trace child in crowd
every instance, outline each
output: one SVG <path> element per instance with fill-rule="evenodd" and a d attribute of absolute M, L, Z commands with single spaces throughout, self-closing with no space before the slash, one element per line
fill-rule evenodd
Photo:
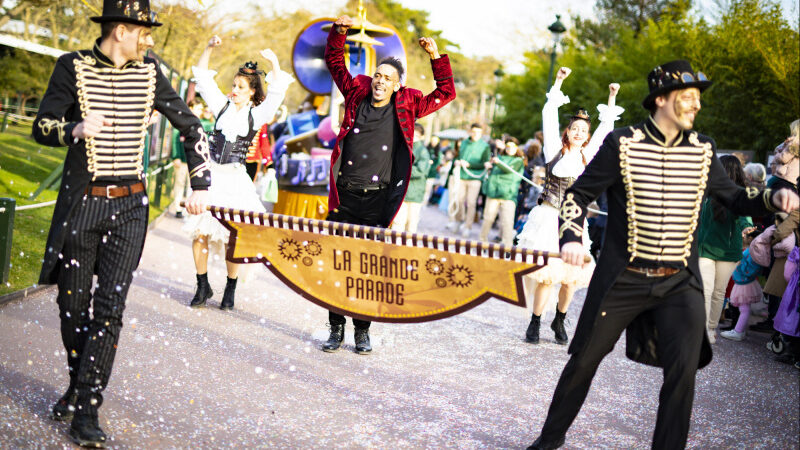
<path fill-rule="evenodd" d="M 739 308 L 740 315 L 734 329 L 720 333 L 721 337 L 736 341 L 741 341 L 745 338 L 747 325 L 750 314 L 750 305 L 761 301 L 763 293 L 757 277 L 765 267 L 769 266 L 771 257 L 770 243 L 776 227 L 771 226 L 755 237 L 744 252 L 742 257 L 732 275 L 735 284 L 730 294 L 730 304 Z M 775 255 L 786 255 L 794 245 L 794 235 L 790 234 L 772 248 Z"/>

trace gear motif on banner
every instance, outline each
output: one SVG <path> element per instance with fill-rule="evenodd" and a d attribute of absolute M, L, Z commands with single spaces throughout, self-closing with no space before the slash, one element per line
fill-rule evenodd
<path fill-rule="evenodd" d="M 306 266 L 311 266 L 313 263 L 313 259 L 310 257 L 306 256 L 302 258 L 302 263 Z"/>
<path fill-rule="evenodd" d="M 295 261 L 300 257 L 302 251 L 302 247 L 298 242 L 293 239 L 288 238 L 286 239 L 282 239 L 278 244 L 278 249 L 280 253 L 284 258 L 288 260 Z"/>
<path fill-rule="evenodd" d="M 440 277 L 435 279 L 436 286 L 440 288 L 445 288 L 447 285 L 447 281 L 443 278 Z"/>
<path fill-rule="evenodd" d="M 308 255 L 313 256 L 319 256 L 322 252 L 322 246 L 318 242 L 314 241 L 309 241 L 304 244 L 305 251 Z"/>
<path fill-rule="evenodd" d="M 462 265 L 454 265 L 447 270 L 447 277 L 449 281 L 453 286 L 460 287 L 466 287 L 470 285 L 474 279 L 474 275 L 472 274 L 471 270 L 466 267 Z"/>
<path fill-rule="evenodd" d="M 441 275 L 445 269 L 444 264 L 434 259 L 429 259 L 426 263 L 426 268 L 429 273 L 433 275 Z"/>

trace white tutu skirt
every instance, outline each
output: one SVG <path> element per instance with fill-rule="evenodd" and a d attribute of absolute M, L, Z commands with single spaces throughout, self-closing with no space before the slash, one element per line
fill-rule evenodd
<path fill-rule="evenodd" d="M 211 185 L 209 189 L 209 205 L 260 212 L 266 212 L 264 207 L 256 192 L 255 185 L 248 175 L 245 166 L 241 164 L 227 164 L 221 165 L 211 162 Z M 209 253 L 217 258 L 224 258 L 225 246 L 228 242 L 229 231 L 207 211 L 199 215 L 190 215 L 183 226 L 183 230 L 193 241 L 202 236 L 208 236 L 209 244 Z"/>
<path fill-rule="evenodd" d="M 549 204 L 543 203 L 530 211 L 526 224 L 518 236 L 518 246 L 524 248 L 557 253 L 559 252 L 559 239 L 558 226 L 559 211 Z M 564 263 L 561 259 L 553 258 L 548 260 L 548 264 L 530 275 L 537 283 L 550 284 L 574 284 L 578 287 L 587 287 L 595 265 L 594 260 L 582 268 Z M 589 250 L 591 246 L 587 224 L 584 220 L 583 241 L 583 246 L 587 255 L 591 257 Z"/>

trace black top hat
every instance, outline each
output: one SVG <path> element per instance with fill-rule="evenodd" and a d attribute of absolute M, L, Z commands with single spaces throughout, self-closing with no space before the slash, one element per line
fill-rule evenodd
<path fill-rule="evenodd" d="M 91 17 L 91 20 L 98 23 L 111 22 L 119 22 L 130 23 L 150 27 L 157 27 L 163 24 L 157 21 L 157 14 L 150 9 L 150 0 L 104 0 L 102 16 Z"/>
<path fill-rule="evenodd" d="M 676 60 L 661 65 L 652 70 L 649 74 L 647 79 L 650 92 L 641 105 L 647 110 L 653 109 L 655 98 L 674 90 L 693 88 L 697 88 L 702 92 L 711 85 L 711 81 L 701 72 L 694 72 L 689 62 L 684 60 Z"/>
<path fill-rule="evenodd" d="M 588 122 L 591 123 L 590 115 L 589 114 L 587 110 L 581 107 L 577 111 L 574 115 L 570 116 L 570 120 L 574 121 L 575 120 L 583 120 Z"/>

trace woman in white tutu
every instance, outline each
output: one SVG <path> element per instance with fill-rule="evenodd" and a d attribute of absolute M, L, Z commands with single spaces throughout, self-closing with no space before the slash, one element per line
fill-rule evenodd
<path fill-rule="evenodd" d="M 613 129 L 614 122 L 624 110 L 614 104 L 619 84 L 611 84 L 608 105 L 598 105 L 600 124 L 593 135 L 590 134 L 590 118 L 586 110 L 581 109 L 573 116 L 563 133 L 559 134 L 558 107 L 570 101 L 559 89 L 572 70 L 563 66 L 558 72 L 555 83 L 548 94 L 542 113 L 544 142 L 543 151 L 548 164 L 544 190 L 539 200 L 539 206 L 533 208 L 523 229 L 518 236 L 518 245 L 527 248 L 552 252 L 559 252 L 558 214 L 565 191 L 583 171 L 585 166 L 594 157 L 606 135 Z M 531 274 L 527 281 L 535 281 L 533 292 L 533 314 L 526 333 L 526 341 L 537 344 L 539 340 L 540 319 L 550 297 L 554 285 L 561 283 L 555 317 L 551 325 L 557 343 L 564 345 L 569 341 L 564 325 L 567 310 L 577 286 L 586 284 L 590 278 L 593 265 L 588 269 L 568 265 L 557 259 L 551 259 L 546 266 Z M 590 247 L 588 229 L 584 223 L 584 246 L 588 256 Z"/>
<path fill-rule="evenodd" d="M 221 92 L 214 79 L 216 72 L 208 69 L 208 64 L 212 50 L 223 42 L 215 35 L 210 40 L 197 65 L 192 70 L 197 83 L 197 91 L 206 102 L 216 118 L 213 134 L 209 136 L 212 182 L 213 186 L 209 190 L 209 204 L 217 206 L 261 212 L 265 210 L 256 192 L 253 181 L 247 174 L 245 164 L 248 149 L 261 126 L 272 121 L 284 97 L 289 84 L 295 80 L 291 75 L 281 70 L 276 55 L 269 48 L 260 54 L 272 64 L 272 70 L 267 76 L 268 87 L 265 96 L 262 78 L 263 74 L 254 62 L 247 62 L 239 69 L 234 78 L 231 95 L 227 96 Z M 213 294 L 208 281 L 207 272 L 209 252 L 221 255 L 230 234 L 208 211 L 201 215 L 190 217 L 183 228 L 193 240 L 192 250 L 197 273 L 197 290 L 190 304 L 193 308 L 203 306 Z M 227 281 L 220 308 L 232 310 L 238 275 L 238 265 L 227 261 Z"/>

